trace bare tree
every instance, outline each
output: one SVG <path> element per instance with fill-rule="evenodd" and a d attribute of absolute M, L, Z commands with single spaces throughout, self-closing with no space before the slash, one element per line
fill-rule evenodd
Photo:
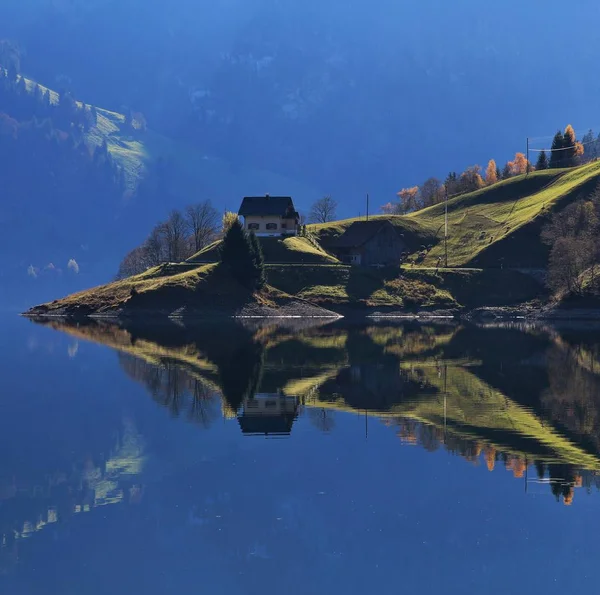
<path fill-rule="evenodd" d="M 312 206 L 309 215 L 309 222 L 314 223 L 326 223 L 335 219 L 336 218 L 337 202 L 329 195 L 327 195 L 316 201 Z"/>
<path fill-rule="evenodd" d="M 195 253 L 200 250 L 212 241 L 218 230 L 218 214 L 216 210 L 209 200 L 186 207 L 186 228 L 191 237 L 192 247 Z"/>
<path fill-rule="evenodd" d="M 323 408 L 319 409 L 315 408 L 309 408 L 308 413 L 310 422 L 318 429 L 324 432 L 330 432 L 334 428 L 335 422 L 333 417 L 330 412 Z"/>
<path fill-rule="evenodd" d="M 146 245 L 143 245 L 130 251 L 125 257 L 119 266 L 119 270 L 117 275 L 117 279 L 123 279 L 143 272 L 152 266 L 149 260 Z"/>
<path fill-rule="evenodd" d="M 444 192 L 442 184 L 437 178 L 431 177 L 424 182 L 420 189 L 421 208 L 425 208 L 442 201 L 444 196 Z"/>
<path fill-rule="evenodd" d="M 144 246 L 149 264 L 149 266 L 155 266 L 165 261 L 167 257 L 166 243 L 163 231 L 163 224 L 157 224 L 153 229 L 146 241 Z"/>
<path fill-rule="evenodd" d="M 169 217 L 162 227 L 162 231 L 166 240 L 167 256 L 169 262 L 178 262 L 190 256 L 186 235 L 186 222 L 181 212 L 177 210 L 172 210 Z"/>

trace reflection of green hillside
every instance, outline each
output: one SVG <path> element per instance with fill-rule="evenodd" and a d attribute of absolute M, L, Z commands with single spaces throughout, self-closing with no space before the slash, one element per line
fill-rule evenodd
<path fill-rule="evenodd" d="M 436 367 L 419 367 L 419 372 L 426 381 L 437 388 L 441 399 L 404 404 L 399 412 L 407 416 L 439 426 L 443 425 L 462 436 L 483 440 L 502 450 L 546 461 L 565 462 L 587 469 L 600 469 L 600 461 L 597 456 L 591 455 L 571 442 L 554 429 L 552 424 L 545 423 L 529 409 L 515 402 L 480 379 L 469 369 L 462 367 L 446 367 L 441 371 Z"/>
<path fill-rule="evenodd" d="M 560 404 L 567 398 L 545 363 L 554 348 L 566 353 L 562 343 L 544 331 L 511 329 L 480 330 L 474 327 L 418 325 L 411 323 L 395 326 L 347 326 L 337 323 L 315 328 L 296 329 L 279 327 L 271 322 L 251 328 L 189 328 L 173 325 L 166 329 L 123 329 L 104 324 L 60 328 L 81 338 L 103 343 L 146 362 L 150 367 L 136 374 L 152 392 L 152 383 L 158 384 L 151 366 L 163 366 L 169 371 L 164 382 L 162 402 L 172 407 L 171 391 L 198 391 L 198 382 L 229 403 L 223 410 L 235 411 L 244 398 L 257 391 L 300 396 L 308 407 L 346 411 L 377 411 L 377 415 L 388 420 L 413 420 L 443 431 L 444 438 L 465 440 L 524 460 L 573 465 L 583 469 L 600 470 L 597 444 L 576 439 L 582 434 L 596 432 L 599 406 L 588 393 L 592 384 L 584 384 L 578 407 L 585 412 L 582 420 L 562 413 Z M 566 378 L 576 380 L 582 369 L 576 356 L 569 356 L 573 369 L 561 362 L 557 369 Z M 549 420 L 544 417 L 543 408 L 548 401 L 556 408 Z M 195 380 L 191 383 L 176 378 L 176 369 Z"/>
<path fill-rule="evenodd" d="M 483 443 L 505 452 L 546 462 L 557 462 L 568 463 L 586 469 L 600 470 L 600 461 L 597 456 L 590 454 L 567 439 L 527 408 L 513 401 L 477 377 L 471 368 L 440 362 L 428 361 L 415 364 L 401 364 L 401 368 L 408 372 L 421 388 L 420 393 L 395 404 L 388 411 L 376 413 L 382 418 L 412 419 L 431 425 L 459 437 Z M 343 393 L 338 393 L 335 400 L 323 400 L 322 395 L 307 401 L 305 406 L 350 411 L 362 410 L 349 405 L 343 398 Z"/>

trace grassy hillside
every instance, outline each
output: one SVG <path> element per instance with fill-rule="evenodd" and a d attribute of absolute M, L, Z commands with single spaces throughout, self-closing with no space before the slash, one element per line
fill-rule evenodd
<path fill-rule="evenodd" d="M 114 158 L 124 169 L 129 184 L 132 190 L 147 173 L 150 165 L 161 161 L 166 174 L 163 181 L 169 194 L 185 203 L 195 200 L 208 198 L 230 210 L 237 209 L 239 197 L 249 194 L 263 194 L 266 190 L 273 194 L 290 194 L 300 201 L 305 197 L 307 202 L 319 194 L 318 190 L 295 179 L 288 178 L 269 171 L 237 167 L 205 155 L 195 147 L 163 136 L 150 128 L 144 132 L 124 130 L 125 115 L 96 106 L 98 114 L 98 124 L 87 133 L 87 141 L 94 146 L 107 142 L 109 151 Z M 47 90 L 53 103 L 58 102 L 58 93 L 40 84 L 43 91 Z M 25 78 L 27 87 L 31 90 L 36 82 Z M 178 206 L 172 203 L 164 207 Z"/>
<path fill-rule="evenodd" d="M 270 284 L 290 294 L 330 308 L 342 306 L 388 308 L 454 308 L 459 305 L 446 289 L 437 287 L 431 280 L 424 280 L 415 275 L 406 276 L 399 278 L 397 270 L 379 270 L 343 265 L 295 267 L 274 265 L 267 268 L 267 277 Z"/>
<path fill-rule="evenodd" d="M 568 170 L 548 170 L 516 177 L 499 183 L 491 187 L 457 197 L 448 202 L 449 235 L 448 240 L 448 265 L 453 266 L 466 266 L 475 264 L 481 266 L 545 266 L 547 253 L 539 238 L 541 228 L 549 213 L 592 191 L 600 179 L 600 161 Z M 435 235 L 439 240 L 428 254 L 423 264 L 434 265 L 444 254 L 444 203 L 410 214 L 407 218 Z"/>
<path fill-rule="evenodd" d="M 435 232 L 423 225 L 419 222 L 403 216 L 375 215 L 369 217 L 369 220 L 376 220 L 387 219 L 397 228 L 410 250 L 417 251 L 424 245 L 426 246 L 435 241 Z M 365 217 L 338 220 L 326 223 L 309 225 L 308 228 L 326 248 L 333 240 L 343 233 L 356 221 L 366 221 Z"/>
<path fill-rule="evenodd" d="M 283 239 L 279 237 L 259 237 L 259 241 L 261 245 L 266 263 L 307 264 L 335 264 L 340 261 L 326 252 L 316 244 L 303 237 L 290 237 Z M 193 263 L 218 262 L 221 241 L 217 241 L 190 257 L 186 262 Z"/>
<path fill-rule="evenodd" d="M 448 201 L 448 265 L 452 267 L 545 267 L 548 253 L 547 247 L 540 241 L 540 231 L 552 211 L 564 207 L 570 202 L 591 192 L 600 180 L 600 162 L 594 162 L 577 168 L 542 171 L 516 177 L 476 191 L 456 197 Z M 436 267 L 444 258 L 445 205 L 442 203 L 404 216 L 377 215 L 370 219 L 387 219 L 395 225 L 413 253 L 412 261 L 426 267 Z M 308 226 L 325 247 L 356 221 L 365 221 L 364 217 Z M 418 252 L 423 252 L 424 258 L 416 258 Z M 425 254 L 423 249 L 431 247 Z"/>
<path fill-rule="evenodd" d="M 309 316 L 326 316 L 330 313 L 293 298 L 285 293 L 267 285 L 259 292 L 251 292 L 239 284 L 218 264 L 207 264 L 196 267 L 165 265 L 154 267 L 141 274 L 84 291 L 32 308 L 27 314 L 32 317 L 57 315 L 70 316 L 213 316 L 290 314 Z"/>

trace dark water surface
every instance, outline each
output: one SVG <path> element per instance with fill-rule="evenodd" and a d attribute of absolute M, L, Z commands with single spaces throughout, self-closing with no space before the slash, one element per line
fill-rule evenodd
<path fill-rule="evenodd" d="M 121 328 L 98 324 L 75 326 L 42 325 L 5 315 L 0 321 L 0 594 L 340 593 L 561 593 L 596 589 L 600 520 L 600 336 L 596 328 L 480 328 L 450 324 L 347 325 L 340 322 L 307 328 L 252 324 L 190 327 L 172 323 L 153 328 Z"/>

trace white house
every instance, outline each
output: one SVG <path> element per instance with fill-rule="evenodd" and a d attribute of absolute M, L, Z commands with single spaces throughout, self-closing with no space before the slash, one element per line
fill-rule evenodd
<path fill-rule="evenodd" d="M 258 197 L 244 197 L 238 215 L 243 218 L 245 231 L 252 231 L 258 236 L 296 235 L 298 230 L 299 215 L 295 208 L 291 197 L 272 196 L 268 195 Z"/>

